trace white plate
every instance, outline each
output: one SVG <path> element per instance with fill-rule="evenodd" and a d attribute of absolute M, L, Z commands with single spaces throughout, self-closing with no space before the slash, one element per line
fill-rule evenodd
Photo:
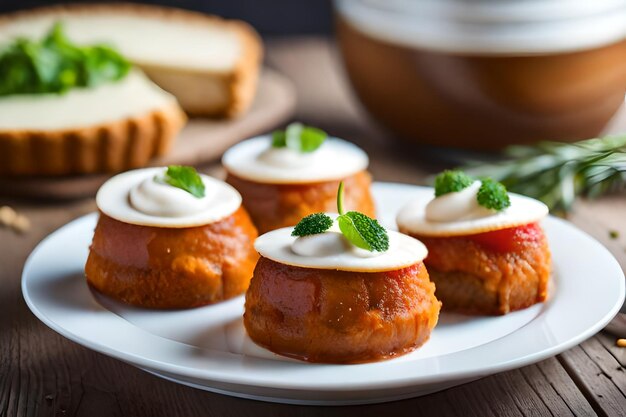
<path fill-rule="evenodd" d="M 89 348 L 139 367 L 164 378 L 203 389 L 248 398 L 299 404 L 349 404 L 381 402 L 429 393 L 491 374 L 530 364 L 561 352 L 581 342 L 603 328 L 617 312 L 624 301 L 624 275 L 617 262 L 603 246 L 567 222 L 550 216 L 544 222 L 553 254 L 554 270 L 548 302 L 501 317 L 473 317 L 449 314 L 442 314 L 429 342 L 419 350 L 399 358 L 370 364 L 344 365 L 310 364 L 278 356 L 254 345 L 246 335 L 242 326 L 243 296 L 213 306 L 177 311 L 155 311 L 132 308 L 91 292 L 83 279 L 83 269 L 97 217 L 95 213 L 78 219 L 61 228 L 42 241 L 27 260 L 22 277 L 23 296 L 33 313 L 49 327 L 66 337 Z M 413 198 L 431 196 L 432 189 L 400 184 L 376 183 L 374 191 L 382 223 L 393 229 L 395 215 L 400 207 Z"/>

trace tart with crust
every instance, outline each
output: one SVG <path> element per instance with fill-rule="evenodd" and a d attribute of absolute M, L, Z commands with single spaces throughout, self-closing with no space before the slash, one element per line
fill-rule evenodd
<path fill-rule="evenodd" d="M 105 43 L 114 47 L 130 61 L 141 69 L 158 85 L 175 96 L 187 113 L 204 116 L 233 117 L 242 114 L 249 107 L 255 94 L 262 54 L 262 44 L 259 36 L 253 28 L 246 23 L 179 9 L 139 4 L 76 4 L 45 7 L 11 13 L 0 16 L 0 45 L 18 36 L 41 37 L 56 22 L 62 22 L 70 40 L 79 44 Z"/>
<path fill-rule="evenodd" d="M 58 175 L 100 172 L 113 172 L 145 165 L 152 157 L 165 154 L 187 119 L 173 96 L 150 81 L 140 70 L 132 68 L 126 59 L 106 45 L 78 45 L 71 43 L 65 35 L 62 24 L 55 24 L 41 40 L 15 39 L 0 52 L 0 174 L 13 175 Z"/>
<path fill-rule="evenodd" d="M 260 236 L 254 244 L 261 256 L 246 295 L 244 324 L 248 334 L 255 343 L 278 354 L 306 361 L 326 363 L 359 363 L 388 359 L 411 352 L 426 342 L 438 320 L 440 305 L 434 294 L 435 289 L 422 262 L 427 253 L 425 245 L 409 236 L 383 229 L 376 221 L 358 212 L 343 213 L 341 207 L 338 215 L 315 214 L 305 218 L 294 227 L 277 229 Z"/>
<path fill-rule="evenodd" d="M 244 141 L 230 148 L 223 156 L 222 162 L 227 174 L 226 181 L 241 193 L 245 205 L 260 233 L 296 224 L 305 216 L 319 212 L 333 211 L 336 203 L 336 191 L 340 182 L 344 182 L 347 190 L 345 198 L 349 206 L 357 207 L 368 216 L 375 216 L 374 202 L 370 191 L 371 176 L 367 170 L 369 161 L 366 153 L 355 145 L 342 139 L 328 137 L 324 131 L 293 122 L 285 131 L 277 131 L 270 135 L 261 136 Z"/>
<path fill-rule="evenodd" d="M 488 179 L 477 181 L 459 171 L 447 171 L 436 177 L 435 198 L 415 200 L 398 212 L 397 221 L 400 231 L 421 240 L 427 246 L 429 253 L 425 261 L 431 277 L 437 288 L 436 295 L 443 302 L 443 310 L 482 315 L 499 315 L 522 309 L 546 300 L 548 292 L 548 285 L 551 269 L 551 257 L 547 239 L 539 221 L 549 213 L 547 207 L 539 201 L 520 195 L 508 194 L 503 185 Z"/>
<path fill-rule="evenodd" d="M 237 191 L 223 182 L 204 175 L 199 175 L 190 167 L 173 166 L 166 168 L 153 168 L 130 171 L 113 177 L 100 188 L 96 198 L 100 214 L 85 268 L 86 281 L 96 290 L 122 302 L 141 307 L 162 309 L 195 307 L 218 302 L 242 294 L 247 288 L 258 256 L 253 247 L 257 232 L 241 203 L 241 198 Z"/>

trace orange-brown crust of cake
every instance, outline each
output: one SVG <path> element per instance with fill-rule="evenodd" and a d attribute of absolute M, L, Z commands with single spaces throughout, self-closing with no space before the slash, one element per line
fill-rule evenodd
<path fill-rule="evenodd" d="M 376 361 L 396 357 L 412 351 L 426 342 L 438 320 L 440 305 L 434 294 L 436 288 L 430 280 L 425 266 L 421 263 L 395 271 L 368 273 L 302 268 L 286 265 L 261 257 L 256 267 L 246 297 L 244 324 L 250 337 L 256 343 L 276 353 L 306 361 L 324 363 L 356 363 Z"/>
<path fill-rule="evenodd" d="M 546 237 L 541 228 L 536 224 L 538 234 L 529 241 L 519 243 L 514 250 L 495 250 L 465 236 L 453 237 L 429 237 L 411 234 L 427 246 L 429 253 L 424 262 L 437 289 L 436 294 L 443 304 L 443 310 L 478 315 L 500 315 L 526 308 L 536 303 L 546 301 L 551 270 L 551 256 Z"/>
<path fill-rule="evenodd" d="M 151 158 L 166 154 L 172 146 L 178 133 L 186 122 L 186 114 L 174 103 L 173 105 L 138 116 L 103 124 L 63 130 L 38 131 L 20 130 L 0 130 L 0 175 L 60 175 L 114 172 L 145 166 Z"/>
<path fill-rule="evenodd" d="M 256 93 L 261 63 L 263 56 L 263 44 L 260 36 L 252 26 L 241 20 L 224 19 L 218 16 L 164 6 L 130 3 L 99 3 L 97 4 L 67 4 L 47 6 L 7 13 L 0 16 L 0 26 L 5 22 L 10 22 L 16 19 L 44 14 L 61 12 L 76 13 L 96 13 L 102 11 L 113 11 L 170 20 L 174 19 L 192 24 L 217 24 L 226 26 L 234 30 L 241 41 L 243 48 L 242 56 L 233 70 L 227 72 L 185 69 L 179 72 L 208 74 L 223 82 L 229 92 L 230 99 L 226 105 L 222 106 L 191 107 L 183 106 L 187 113 L 195 116 L 222 117 L 232 118 L 243 114 L 251 105 Z M 150 68 L 146 67 L 146 72 L 150 74 Z"/>
<path fill-rule="evenodd" d="M 163 309 L 196 307 L 225 300 L 244 293 L 249 284 L 258 255 L 252 246 L 257 232 L 244 209 L 241 208 L 227 218 L 204 226 L 185 228 L 163 228 L 133 225 L 118 221 L 101 213 L 94 235 L 85 269 L 86 280 L 96 290 L 119 301 L 140 307 Z"/>
<path fill-rule="evenodd" d="M 361 171 L 353 175 L 342 179 L 315 183 L 293 184 L 271 184 L 254 182 L 228 173 L 226 181 L 238 190 L 242 196 L 243 203 L 260 233 L 295 225 L 304 217 L 313 213 L 337 211 L 337 189 L 342 180 L 345 185 L 344 207 L 348 210 L 356 210 L 371 217 L 375 217 L 375 205 L 370 191 L 371 183 L 371 175 L 366 171 Z"/>

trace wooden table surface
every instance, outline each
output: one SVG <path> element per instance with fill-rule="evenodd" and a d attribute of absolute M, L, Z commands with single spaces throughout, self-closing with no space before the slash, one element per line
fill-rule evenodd
<path fill-rule="evenodd" d="M 358 413 L 363 416 L 398 415 L 424 416 L 431 415 L 495 416 L 534 415 L 602 415 L 617 416 L 626 414 L 626 349 L 615 347 L 615 336 L 602 332 L 560 355 L 527 367 L 499 374 L 423 397 L 377 405 L 342 407 L 310 407 L 282 405 L 235 398 L 189 388 L 160 379 L 131 366 L 84 348 L 54 333 L 31 314 L 21 296 L 20 277 L 25 258 L 42 238 L 65 223 L 95 209 L 93 200 L 53 203 L 42 201 L 18 201 L 2 197 L 0 204 L 10 204 L 32 220 L 32 229 L 21 236 L 5 229 L 0 229 L 0 416 L 231 416 L 273 415 L 282 416 L 348 415 Z M 320 127 L 334 134 L 360 143 L 373 157 L 371 169 L 377 180 L 421 183 L 426 175 L 441 167 L 432 161 L 430 152 L 391 144 L 387 135 L 367 119 L 350 94 L 336 52 L 329 41 L 315 38 L 268 42 L 267 62 L 292 78 L 297 87 L 298 99 L 297 119 Z M 626 199 L 622 196 L 580 203 L 569 219 L 607 246 L 624 268 L 626 264 Z M 610 239 L 608 232 L 613 229 L 621 231 L 619 239 Z M 219 165 L 205 167 L 207 172 L 221 174 Z"/>

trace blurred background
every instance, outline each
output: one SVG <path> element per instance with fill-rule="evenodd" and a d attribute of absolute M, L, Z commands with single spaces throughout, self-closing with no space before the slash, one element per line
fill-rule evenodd
<path fill-rule="evenodd" d="M 224 17 L 241 19 L 253 25 L 259 32 L 263 36 L 303 34 L 322 34 L 329 35 L 332 29 L 331 16 L 332 5 L 330 0 L 265 0 L 261 1 L 249 0 L 178 0 L 154 0 L 152 1 L 134 1 L 140 3 L 170 6 L 219 15 Z M 87 1 L 60 1 L 26 0 L 15 1 L 3 0 L 0 4 L 0 12 L 4 12 L 55 4 L 82 3 L 91 3 Z M 115 1 L 107 1 L 107 3 L 115 3 Z"/>
<path fill-rule="evenodd" d="M 252 36 L 262 35 L 256 50 L 239 58 L 255 62 L 246 76 L 245 104 L 232 109 L 197 111 L 197 103 L 189 103 L 187 98 L 197 95 L 202 102 L 220 101 L 209 92 L 199 94 L 198 77 L 173 84 L 177 69 L 198 56 L 208 56 L 218 51 L 237 50 L 207 36 L 179 35 L 167 18 L 159 21 L 160 42 L 182 46 L 163 53 L 145 30 L 128 30 L 128 25 L 66 23 L 67 38 L 83 43 L 103 42 L 114 46 L 159 86 L 173 94 L 190 117 L 167 156 L 125 166 L 78 169 L 71 165 L 24 169 L 25 164 L 0 164 L 0 172 L 19 177 L 6 179 L 0 174 L 0 191 L 34 189 L 41 193 L 41 176 L 54 192 L 80 189 L 67 186 L 70 176 L 85 183 L 87 174 L 102 174 L 80 193 L 90 195 L 109 173 L 147 164 L 188 163 L 197 165 L 217 162 L 223 151 L 236 142 L 298 119 L 360 144 L 369 153 L 377 152 L 372 165 L 389 167 L 378 178 L 397 180 L 413 177 L 406 168 L 414 165 L 429 171 L 444 165 L 464 165 L 506 157 L 512 163 L 502 167 L 482 166 L 482 171 L 559 209 L 569 210 L 577 194 L 603 193 L 623 185 L 626 173 L 622 159 L 626 142 L 626 111 L 623 104 L 626 87 L 626 0 L 393 0 L 261 0 L 187 0 L 177 1 L 155 0 L 136 3 L 175 7 L 249 22 Z M 0 31 L 0 45 L 8 44 L 24 34 L 41 38 L 46 32 L 28 19 L 8 18 Z M 66 3 L 89 5 L 88 1 L 0 1 L 0 13 Z M 573 150 L 565 144 L 616 133 L 620 138 L 587 145 L 588 152 L 578 155 L 574 176 L 568 156 Z M 550 154 L 553 169 L 547 177 L 535 158 Z M 532 147 L 521 152 L 508 149 L 512 144 Z M 98 19 L 103 10 L 90 9 L 89 18 Z M 537 146 L 545 141 L 560 142 L 563 146 Z M 532 185 L 538 181 L 550 183 L 539 191 Z M 533 176 L 518 179 L 516 172 L 532 172 Z"/>

